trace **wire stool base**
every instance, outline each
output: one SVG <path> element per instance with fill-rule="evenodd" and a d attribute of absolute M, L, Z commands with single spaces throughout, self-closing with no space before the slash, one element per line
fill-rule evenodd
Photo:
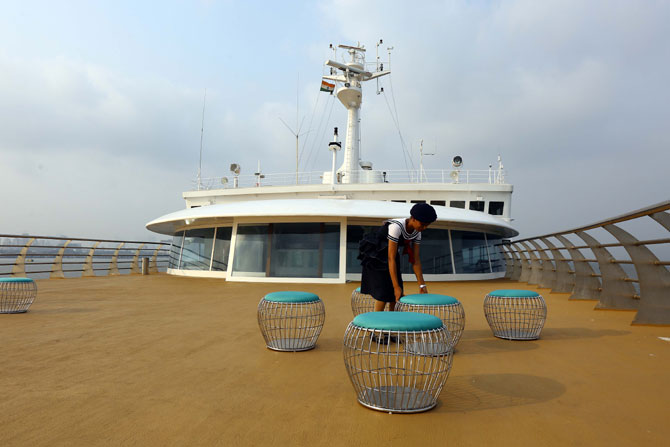
<path fill-rule="evenodd" d="M 410 343 L 405 343 L 405 351 L 409 353 L 414 354 L 425 356 L 438 356 L 446 354 L 453 350 L 453 346 L 449 343 L 433 342 L 414 342 Z"/>
<path fill-rule="evenodd" d="M 316 344 L 312 344 L 304 339 L 298 338 L 285 338 L 281 339 L 277 339 L 271 340 L 266 343 L 266 348 L 277 351 L 289 351 L 293 352 L 310 350 L 315 348 Z"/>
<path fill-rule="evenodd" d="M 412 402 L 431 401 L 429 393 L 410 387 L 388 386 L 377 388 L 367 388 L 363 390 L 364 398 L 358 398 L 358 402 L 362 405 L 373 410 L 395 413 L 416 413 L 428 411 L 436 406 L 436 401 L 425 407 L 415 408 L 412 406 Z M 392 409 L 388 409 L 388 402 L 393 402 L 395 407 Z M 399 403 L 396 396 L 403 396 Z"/>
<path fill-rule="evenodd" d="M 539 339 L 539 334 L 537 334 L 537 331 L 531 331 L 509 330 L 503 330 L 495 333 L 493 335 L 498 338 L 510 340 L 535 340 Z"/>

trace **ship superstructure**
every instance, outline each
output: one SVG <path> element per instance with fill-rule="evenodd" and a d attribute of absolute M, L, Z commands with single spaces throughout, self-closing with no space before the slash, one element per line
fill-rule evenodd
<path fill-rule="evenodd" d="M 385 66 L 378 60 L 369 71 L 365 59 L 366 48 L 359 44 L 338 46 L 346 55 L 343 63 L 329 58 L 325 63 L 330 72 L 323 76 L 323 85 L 335 95 L 348 112 L 344 144 L 340 142 L 337 127 L 327 148 L 332 152 L 332 165 L 329 171 L 275 174 L 261 172 L 260 165 L 252 175 L 242 175 L 239 164 L 231 164 L 232 182 L 226 177 L 198 180 L 195 190 L 184 192 L 187 209 L 161 217 L 147 224 L 148 229 L 175 236 L 172 266 L 168 273 L 204 276 L 214 276 L 243 281 L 292 281 L 339 282 L 360 277 L 360 267 L 356 259 L 358 242 L 364 231 L 386 219 L 407 215 L 413 203 L 426 202 L 436 206 L 438 220 L 430 229 L 433 248 L 422 251 L 430 261 L 422 260 L 427 279 L 442 280 L 495 278 L 505 274 L 498 247 L 502 238 L 514 237 L 518 233 L 510 226 L 512 185 L 506 182 L 503 166 L 499 156 L 497 167 L 478 171 L 463 169 L 463 157 L 455 156 L 452 165 L 443 169 L 423 169 L 402 171 L 373 169 L 373 163 L 360 159 L 360 112 L 365 82 L 391 74 L 390 65 Z M 337 167 L 338 152 L 343 152 L 342 163 Z M 412 269 L 405 264 L 404 269 L 409 274 Z"/>

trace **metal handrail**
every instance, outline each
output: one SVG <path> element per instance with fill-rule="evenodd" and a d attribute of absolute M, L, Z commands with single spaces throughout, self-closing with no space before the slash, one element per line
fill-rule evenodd
<path fill-rule="evenodd" d="M 660 259 L 648 247 L 666 244 L 669 248 L 666 253 L 670 252 L 670 237 L 640 240 L 615 224 L 649 217 L 670 233 L 670 201 L 665 201 L 629 213 L 570 230 L 506 242 L 502 246 L 506 264 L 506 277 L 551 289 L 555 292 L 570 293 L 572 300 L 598 300 L 597 309 L 637 310 L 633 324 L 670 325 L 670 270 L 665 266 L 670 266 L 670 260 Z M 588 231 L 597 229 L 605 230 L 617 240 L 612 243 L 601 243 Z M 622 247 L 631 259 L 617 259 L 608 248 Z M 586 245 L 575 245 L 568 239 L 568 235 L 577 236 Z M 586 258 L 579 250 L 590 250 L 594 257 Z"/>
<path fill-rule="evenodd" d="M 425 170 L 365 170 L 359 171 L 362 175 L 377 179 L 377 183 L 419 183 L 505 184 L 505 171 L 497 170 L 424 169 Z M 241 188 L 252 187 L 277 186 L 288 186 L 297 184 L 304 185 L 315 184 L 323 184 L 323 171 L 304 172 L 280 173 L 264 174 L 260 177 L 252 174 L 224 177 L 213 177 L 192 180 L 192 190 L 198 190 L 229 189 L 237 187 Z M 359 181 L 364 184 L 364 179 Z"/>
<path fill-rule="evenodd" d="M 118 275 L 126 273 L 140 273 L 139 261 L 141 257 L 149 258 L 149 272 L 165 271 L 168 265 L 170 248 L 168 242 L 138 241 L 129 241 L 105 239 L 76 238 L 45 236 L 0 234 L 0 259 L 12 261 L 0 263 L 0 276 L 31 276 L 49 274 L 49 278 L 64 278 L 66 273 L 71 274 L 79 273 L 83 276 L 95 276 L 95 272 L 105 271 L 110 275 Z M 35 269 L 26 267 L 51 265 L 49 269 Z M 65 268 L 63 267 L 81 264 L 81 268 Z M 114 244 L 114 246 L 101 246 L 101 244 Z M 82 241 L 90 244 L 79 245 Z M 49 249 L 52 253 L 44 253 Z M 79 261 L 71 260 L 78 257 Z M 52 241 L 64 241 L 57 243 Z"/>

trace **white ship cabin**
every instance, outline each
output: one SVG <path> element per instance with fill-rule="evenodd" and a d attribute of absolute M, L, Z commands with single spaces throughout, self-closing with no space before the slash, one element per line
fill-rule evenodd
<path fill-rule="evenodd" d="M 278 199 L 241 201 L 186 209 L 162 217 L 147 224 L 149 230 L 173 236 L 169 274 L 220 278 L 235 281 L 342 283 L 348 280 L 360 280 L 361 267 L 357 258 L 359 241 L 364 233 L 382 224 L 385 219 L 409 216 L 411 203 L 338 199 Z M 433 281 L 494 279 L 504 276 L 504 264 L 500 250 L 501 239 L 515 237 L 519 233 L 502 219 L 486 213 L 436 205 L 438 219 L 422 234 L 421 257 L 425 280 Z M 416 280 L 404 255 L 400 263 L 404 279 L 410 282 Z"/>

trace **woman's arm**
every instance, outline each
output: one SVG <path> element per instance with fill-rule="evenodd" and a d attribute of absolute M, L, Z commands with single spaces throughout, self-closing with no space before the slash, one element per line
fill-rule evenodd
<path fill-rule="evenodd" d="M 397 271 L 398 267 L 396 263 L 396 259 L 398 251 L 398 243 L 388 239 L 388 264 L 390 277 L 393 285 L 395 298 L 396 302 L 400 300 L 403 295 L 403 291 L 398 282 L 397 277 Z"/>
<path fill-rule="evenodd" d="M 414 243 L 413 246 L 414 259 L 413 270 L 416 276 L 419 286 L 419 293 L 428 293 L 423 276 L 422 271 L 422 267 L 420 257 L 420 244 Z"/>

